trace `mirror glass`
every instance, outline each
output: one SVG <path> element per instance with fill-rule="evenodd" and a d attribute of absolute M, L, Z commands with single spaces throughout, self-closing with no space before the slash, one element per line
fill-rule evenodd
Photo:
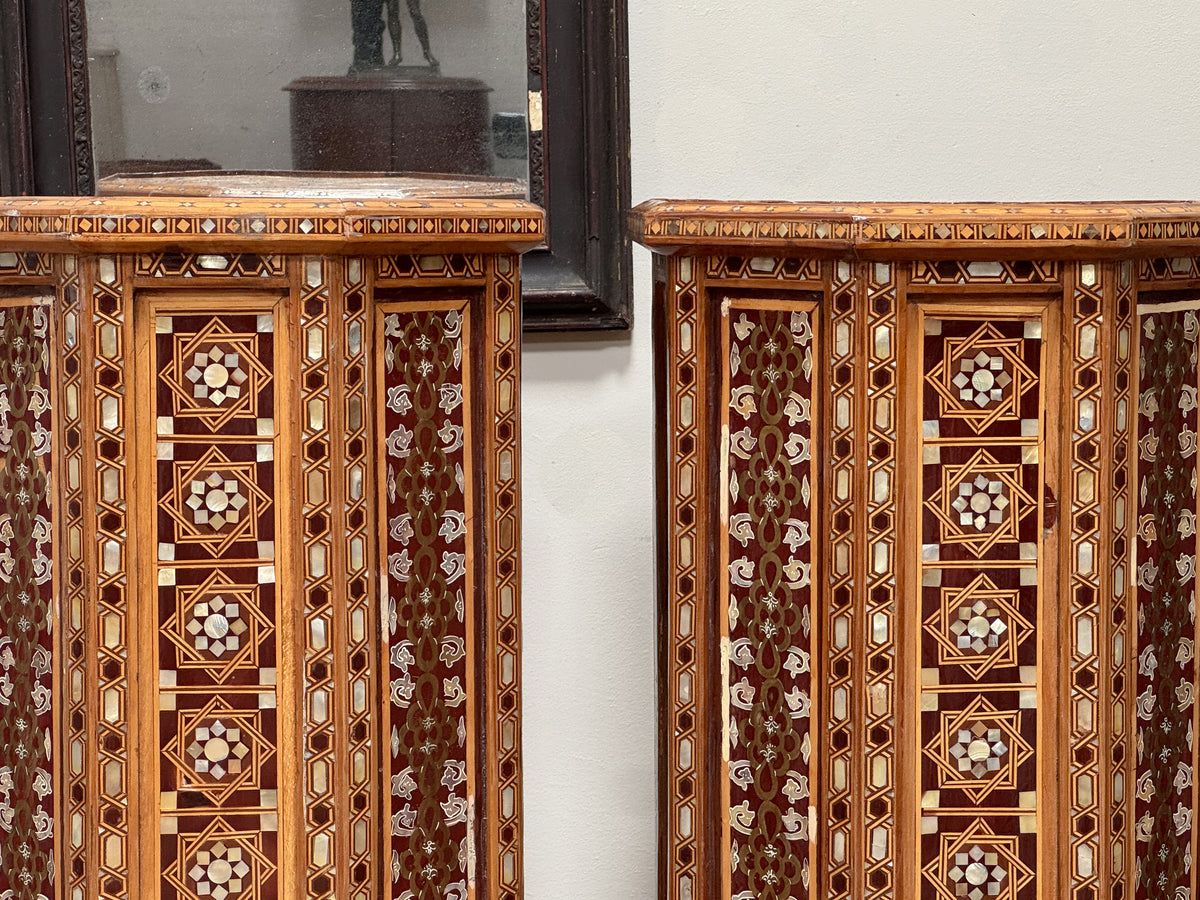
<path fill-rule="evenodd" d="M 528 183 L 525 0 L 205 0 L 196 4 L 167 0 L 86 0 L 93 141 L 97 175 L 194 170 L 271 171 L 435 172 L 501 176 Z"/>

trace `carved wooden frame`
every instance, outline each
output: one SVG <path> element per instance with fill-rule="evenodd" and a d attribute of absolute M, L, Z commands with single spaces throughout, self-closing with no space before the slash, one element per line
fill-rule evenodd
<path fill-rule="evenodd" d="M 524 258 L 522 279 L 525 331 L 614 330 L 632 327 L 631 247 L 623 224 L 629 205 L 628 75 L 625 0 L 577 0 L 566 4 L 526 0 L 528 83 L 530 95 L 530 196 L 548 212 L 546 241 Z M 0 193 L 57 195 L 95 192 L 88 91 L 84 0 L 60 0 L 44 3 L 12 0 L 0 10 L 0 96 L 8 99 L 0 105 Z"/>

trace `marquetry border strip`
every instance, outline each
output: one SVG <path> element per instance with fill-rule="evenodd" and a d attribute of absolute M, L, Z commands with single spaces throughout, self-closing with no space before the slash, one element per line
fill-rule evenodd
<path fill-rule="evenodd" d="M 1131 262 L 1125 261 L 1116 265 L 1115 299 L 1108 311 L 1112 324 L 1112 343 L 1106 347 L 1112 381 L 1108 394 L 1112 399 L 1105 417 L 1107 434 L 1111 436 L 1110 507 L 1112 511 L 1106 535 L 1110 539 L 1109 588 L 1104 591 L 1107 608 L 1100 617 L 1108 633 L 1108 700 L 1111 705 L 1108 715 L 1107 743 L 1108 776 L 1104 784 L 1108 799 L 1108 828 L 1103 870 L 1110 900 L 1125 900 L 1132 895 L 1130 877 L 1134 852 L 1130 841 L 1132 814 L 1128 796 L 1134 784 L 1134 750 L 1129 737 L 1136 721 L 1129 655 L 1135 645 L 1130 626 L 1133 535 L 1129 527 L 1134 508 L 1130 489 L 1135 448 L 1131 426 L 1138 414 L 1133 396 L 1133 352 L 1137 339 L 1133 311 L 1135 296 Z"/>
<path fill-rule="evenodd" d="M 662 651 L 670 654 L 662 673 L 663 714 L 665 774 L 662 785 L 666 840 L 664 863 L 666 900 L 689 900 L 698 888 L 701 858 L 697 835 L 701 825 L 702 770 L 699 762 L 710 749 L 702 745 L 697 698 L 701 691 L 699 667 L 707 612 L 701 605 L 701 558 L 704 553 L 699 519 L 708 511 L 700 501 L 703 472 L 699 454 L 707 442 L 702 425 L 704 402 L 699 391 L 705 335 L 699 321 L 698 260 L 684 255 L 666 261 L 666 302 L 661 338 L 666 359 L 659 389 L 666 419 L 662 424 L 668 458 L 664 469 L 666 562 L 666 595 L 662 599 L 667 641 Z"/>
<path fill-rule="evenodd" d="M 1003 251 L 1006 255 L 1024 249 L 1032 256 L 1044 258 L 1051 247 L 1059 254 L 1092 258 L 1143 248 L 1143 253 L 1200 243 L 1200 203 L 952 204 L 863 204 L 654 200 L 631 210 L 628 223 L 633 238 L 646 246 L 666 248 L 688 246 L 769 248 L 792 245 L 839 253 L 855 250 L 886 255 L 903 247 L 922 253 Z"/>
<path fill-rule="evenodd" d="M 828 727 L 823 738 L 825 760 L 825 818 L 828 836 L 821 851 L 826 857 L 827 895 L 832 900 L 863 896 L 863 869 L 854 862 L 864 856 L 861 820 L 862 792 L 856 761 L 863 758 L 862 706 L 862 677 L 854 661 L 862 654 L 858 639 L 863 619 L 863 601 L 856 590 L 860 570 L 857 510 L 864 500 L 857 478 L 862 462 L 857 455 L 854 436 L 860 426 L 858 408 L 863 387 L 865 319 L 853 263 L 838 260 L 832 264 L 831 299 L 826 311 L 827 381 L 832 401 L 822 417 L 828 422 L 826 455 L 829 484 L 824 489 L 829 505 L 829 538 L 825 555 L 825 570 L 828 574 L 828 608 L 823 641 L 828 648 L 825 712 Z"/>
<path fill-rule="evenodd" d="M 176 251 L 138 253 L 134 258 L 134 277 L 159 279 L 220 277 L 229 278 L 281 278 L 287 275 L 286 257 L 279 254 L 231 253 L 216 252 L 202 253 L 187 253 Z"/>
<path fill-rule="evenodd" d="M 55 268 L 54 258 L 50 254 L 27 251 L 20 252 L 12 251 L 0 251 L 0 277 L 10 278 L 41 278 L 53 275 Z"/>
<path fill-rule="evenodd" d="M 515 216 L 501 214 L 477 217 L 434 213 L 418 217 L 408 217 L 393 215 L 352 217 L 347 218 L 347 228 L 353 236 L 381 236 L 446 237 L 458 235 L 482 236 L 487 235 L 504 235 L 527 236 L 540 235 L 542 222 L 538 216 Z"/>
<path fill-rule="evenodd" d="M 707 280 L 733 279 L 742 280 L 809 281 L 816 282 L 822 279 L 821 260 L 794 257 L 756 256 L 751 257 L 709 256 L 706 261 L 705 276 Z"/>
<path fill-rule="evenodd" d="M 915 286 L 965 285 L 976 286 L 990 284 L 1000 285 L 1045 284 L 1055 284 L 1061 281 L 1061 265 L 1053 261 L 1020 260 L 1016 261 L 993 261 L 948 259 L 935 261 L 927 260 L 912 261 L 908 267 L 908 284 Z"/>
<path fill-rule="evenodd" d="M 895 861 L 898 851 L 896 827 L 897 725 L 896 719 L 897 583 L 897 500 L 898 324 L 897 267 L 886 262 L 866 265 L 866 332 L 868 370 L 873 372 L 867 383 L 865 401 L 858 410 L 860 434 L 867 434 L 866 545 L 864 583 L 866 587 L 866 608 L 861 627 L 865 635 L 858 676 L 866 690 L 864 730 L 866 877 L 863 897 L 881 899 L 894 897 Z"/>
<path fill-rule="evenodd" d="M 372 556 L 369 459 L 367 449 L 371 445 L 368 360 L 368 261 L 357 256 L 343 259 L 340 324 L 344 374 L 341 395 L 343 399 L 342 427 L 344 460 L 341 510 L 333 510 L 338 533 L 346 535 L 343 549 L 348 588 L 345 601 L 343 655 L 348 664 L 344 702 L 348 720 L 347 775 L 349 789 L 343 812 L 348 829 L 342 842 L 347 846 L 349 868 L 345 895 L 354 900 L 369 900 L 377 888 L 372 862 L 378 812 L 373 787 L 379 771 L 376 712 L 378 657 L 378 622 Z"/>
<path fill-rule="evenodd" d="M 1146 289 L 1148 283 L 1159 282 L 1170 282 L 1200 280 L 1200 259 L 1193 257 L 1152 257 L 1137 260 L 1138 276 L 1141 289 Z"/>
<path fill-rule="evenodd" d="M 123 262 L 115 256 L 101 256 L 92 260 L 92 346 L 94 350 L 94 426 L 97 460 L 95 499 L 96 613 L 98 632 L 95 644 L 97 698 L 95 779 L 96 785 L 98 896 L 104 900 L 123 900 L 136 882 L 129 839 L 131 824 L 128 817 L 133 776 L 128 767 L 133 725 L 127 671 L 130 639 L 129 566 L 126 508 L 128 494 L 125 393 L 130 368 L 127 357 L 129 338 Z"/>
<path fill-rule="evenodd" d="M 1103 423 L 1109 388 L 1103 391 L 1105 328 L 1112 325 L 1101 316 L 1111 279 L 1112 266 L 1096 263 L 1080 263 L 1072 266 L 1069 300 L 1069 397 L 1070 433 L 1068 521 L 1063 522 L 1063 530 L 1069 537 L 1069 552 L 1063 555 L 1067 565 L 1069 676 L 1068 726 L 1069 896 L 1075 900 L 1095 900 L 1103 884 L 1099 830 L 1105 785 L 1101 783 L 1099 766 L 1101 654 L 1107 632 L 1099 612 L 1100 597 L 1106 596 L 1107 569 L 1101 566 L 1101 555 L 1106 513 L 1100 502 L 1108 465 L 1102 451 Z"/>
<path fill-rule="evenodd" d="M 484 443 L 487 499 L 487 560 L 488 686 L 486 692 L 488 726 L 495 750 L 487 755 L 491 833 L 485 844 L 492 854 L 492 900 L 519 900 L 523 896 L 520 710 L 520 431 L 520 352 L 521 318 L 517 257 L 499 254 L 490 261 L 485 310 L 491 380 L 485 383 L 490 396 L 485 403 Z"/>
<path fill-rule="evenodd" d="M 85 498 L 94 490 L 93 473 L 86 460 L 84 434 L 91 435 L 94 429 L 90 422 L 94 372 L 83 364 L 90 354 L 91 296 L 81 291 L 79 265 L 74 255 L 58 258 L 57 273 L 58 332 L 61 337 L 59 427 L 55 438 L 60 454 L 61 524 L 63 571 L 59 634 L 63 655 L 62 702 L 63 716 L 62 746 L 53 754 L 60 779 L 61 808 L 59 877 L 65 897 L 92 897 L 95 884 L 91 864 L 96 852 L 90 786 L 96 777 L 95 744 L 91 725 L 95 703 L 88 686 L 94 684 L 95 630 L 97 623 L 89 583 L 93 523 L 85 513 Z"/>
<path fill-rule="evenodd" d="M 369 200 L 357 201 L 182 199 L 113 197 L 105 198 L 7 198 L 0 212 L 0 234 L 14 236 L 29 235 L 80 241 L 194 239 L 283 239 L 320 242 L 350 239 L 378 239 L 407 240 L 469 238 L 472 243 L 536 243 L 543 238 L 543 213 L 531 204 L 517 200 L 485 199 Z"/>
<path fill-rule="evenodd" d="M 339 508 L 340 485 L 335 485 L 332 472 L 345 469 L 335 464 L 331 436 L 334 412 L 331 398 L 342 396 L 330 385 L 341 366 L 340 351 L 329 330 L 339 320 L 331 302 L 331 273 L 336 263 L 318 256 L 297 259 L 300 358 L 299 397 L 301 480 L 303 639 L 303 716 L 305 883 L 308 898 L 338 897 L 338 865 L 345 836 L 338 833 L 339 775 L 345 767 L 339 753 L 338 722 L 343 720 L 339 685 L 344 684 L 344 655 L 333 650 L 342 646 L 334 614 L 345 586 L 335 555 L 330 510 Z"/>
<path fill-rule="evenodd" d="M 376 283 L 382 286 L 391 282 L 408 283 L 427 279 L 437 282 L 451 280 L 484 281 L 486 274 L 486 262 L 483 254 L 471 253 L 431 253 L 414 255 L 384 255 L 374 257 L 372 261 Z"/>

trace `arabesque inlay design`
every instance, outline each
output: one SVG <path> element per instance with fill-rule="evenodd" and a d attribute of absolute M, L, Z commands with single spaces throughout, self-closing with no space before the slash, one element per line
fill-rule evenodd
<path fill-rule="evenodd" d="M 389 659 L 389 713 L 386 732 L 391 813 L 387 871 L 392 896 L 465 896 L 475 852 L 472 815 L 476 789 L 471 748 L 475 730 L 471 699 L 474 605 L 471 536 L 469 426 L 468 341 L 462 305 L 442 308 L 389 311 L 379 317 L 381 436 L 387 453 L 380 458 L 381 544 L 385 550 L 386 573 L 381 594 L 386 626 L 384 646 Z"/>
<path fill-rule="evenodd" d="M 53 443 L 52 356 L 49 298 L 34 298 L 0 306 L 0 751 L 3 755 L 0 787 L 0 895 L 20 900 L 46 900 L 55 896 L 56 872 L 54 853 L 57 803 L 52 752 L 54 717 L 62 711 L 52 708 L 54 577 L 52 510 Z"/>
<path fill-rule="evenodd" d="M 727 717 L 723 728 L 728 737 L 728 808 L 726 824 L 732 896 L 807 897 L 812 878 L 809 828 L 810 768 L 813 764 L 812 691 L 813 494 L 812 455 L 815 343 L 810 306 L 783 308 L 741 301 L 725 305 L 728 376 L 724 393 L 729 439 L 723 482 L 728 499 L 725 588 L 728 647 Z"/>
<path fill-rule="evenodd" d="M 1200 368 L 1200 301 L 1188 300 L 1161 312 L 1152 305 L 1139 307 L 1140 363 L 1137 426 L 1137 485 L 1136 588 L 1139 613 L 1136 622 L 1136 718 L 1134 806 L 1134 884 L 1136 900 L 1189 899 L 1196 877 L 1197 822 L 1195 817 L 1197 686 L 1196 534 L 1197 510 L 1198 372 Z"/>

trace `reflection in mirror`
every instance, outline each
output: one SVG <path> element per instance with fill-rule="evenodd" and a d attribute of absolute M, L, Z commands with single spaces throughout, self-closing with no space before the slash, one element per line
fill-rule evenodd
<path fill-rule="evenodd" d="M 216 169 L 233 170 L 406 171 L 496 175 L 528 181 L 525 0 L 210 0 L 196 5 L 163 0 L 86 0 L 93 149 L 98 174 Z"/>

